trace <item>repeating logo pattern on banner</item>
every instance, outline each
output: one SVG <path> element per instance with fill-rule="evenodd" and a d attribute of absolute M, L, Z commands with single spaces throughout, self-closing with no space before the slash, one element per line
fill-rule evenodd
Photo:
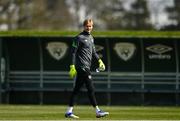
<path fill-rule="evenodd" d="M 149 57 L 149 59 L 171 59 L 171 55 L 169 54 L 164 54 L 166 53 L 173 50 L 173 48 L 165 45 L 160 44 L 157 44 L 150 46 L 145 49 L 147 50 L 154 53 L 155 54 L 150 54 Z"/>
<path fill-rule="evenodd" d="M 95 45 L 96 51 L 97 52 L 101 51 L 105 48 L 103 46 L 99 45 Z M 103 56 L 103 54 L 102 53 L 98 53 L 99 57 L 102 58 Z"/>
<path fill-rule="evenodd" d="M 136 48 L 135 44 L 131 43 L 124 42 L 120 42 L 115 44 L 114 49 L 117 54 L 122 60 L 126 61 L 130 59 L 131 59 L 135 52 Z"/>
<path fill-rule="evenodd" d="M 46 45 L 48 46 L 46 47 L 49 53 L 54 59 L 59 60 L 63 58 L 67 52 L 68 47 L 66 43 L 62 42 L 50 42 Z"/>
<path fill-rule="evenodd" d="M 99 45 L 95 45 L 96 51 L 99 52 L 97 51 L 101 51 L 105 48 L 103 46 Z"/>

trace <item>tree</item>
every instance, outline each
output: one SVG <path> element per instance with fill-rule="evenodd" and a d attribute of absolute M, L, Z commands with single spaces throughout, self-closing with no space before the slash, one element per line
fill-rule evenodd
<path fill-rule="evenodd" d="M 149 10 L 148 12 L 146 0 L 137 0 L 131 5 L 132 9 L 131 10 L 126 12 L 124 18 L 126 22 L 126 29 L 142 30 L 152 29 L 152 25 L 150 23 Z"/>
<path fill-rule="evenodd" d="M 0 9 L 1 7 L 0 14 L 0 22 L 1 22 L 0 26 L 3 25 L 5 25 L 8 30 L 16 29 L 18 28 L 17 24 L 19 17 L 19 8 L 16 4 L 14 0 L 1 0 L 0 3 Z M 20 1 L 18 0 L 17 0 L 18 2 Z"/>
<path fill-rule="evenodd" d="M 162 30 L 180 30 L 180 4 L 179 0 L 174 0 L 174 6 L 171 7 L 167 7 L 166 10 L 168 14 L 168 18 L 172 21 L 172 24 L 164 27 Z"/>
<path fill-rule="evenodd" d="M 67 5 L 66 5 L 64 0 L 34 0 L 32 4 L 32 12 L 31 25 L 32 25 L 31 29 L 35 29 L 33 28 L 44 30 L 53 30 L 64 29 L 68 29 L 69 25 L 71 21 L 70 20 L 72 19 L 68 11 L 68 9 Z"/>
<path fill-rule="evenodd" d="M 108 0 L 104 2 L 104 6 L 102 9 L 102 6 L 98 15 L 106 24 L 106 29 L 112 30 L 123 29 L 125 28 L 124 24 L 123 15 L 124 17 L 125 8 L 124 10 L 122 0 L 114 0 L 110 1 Z"/>

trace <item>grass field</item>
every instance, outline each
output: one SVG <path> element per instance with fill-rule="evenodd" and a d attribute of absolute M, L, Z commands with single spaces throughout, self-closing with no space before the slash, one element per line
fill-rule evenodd
<path fill-rule="evenodd" d="M 92 107 L 88 106 L 75 106 L 74 112 L 81 118 L 77 120 L 127 120 L 180 120 L 180 107 L 159 107 L 129 106 L 100 106 L 102 109 L 110 112 L 109 116 L 98 119 L 95 116 L 94 110 Z M 64 117 L 64 113 L 66 110 L 66 106 L 54 105 L 41 105 L 43 106 L 37 105 L 0 105 L 0 120 L 29 120 L 27 121 L 34 120 L 70 120 L 65 118 Z"/>
<path fill-rule="evenodd" d="M 160 38 L 164 37 L 179 38 L 180 36 L 180 31 L 96 31 L 96 30 L 92 32 L 92 35 L 95 37 L 162 37 Z M 42 31 L 24 30 L 17 30 L 15 31 L 0 31 L 0 37 L 7 36 L 32 36 L 30 37 L 35 36 L 37 37 L 46 36 L 52 37 L 61 36 L 63 37 L 70 36 L 72 37 L 76 35 L 81 31 Z"/>

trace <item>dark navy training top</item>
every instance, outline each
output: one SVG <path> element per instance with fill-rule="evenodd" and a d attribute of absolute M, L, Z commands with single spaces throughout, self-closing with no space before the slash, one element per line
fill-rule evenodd
<path fill-rule="evenodd" d="M 74 64 L 77 70 L 78 69 L 83 69 L 85 68 L 90 70 L 92 58 L 95 57 L 98 61 L 99 57 L 98 54 L 96 52 L 94 42 L 94 37 L 93 39 L 92 35 L 85 31 L 82 32 L 73 39 L 72 46 L 72 64 Z"/>

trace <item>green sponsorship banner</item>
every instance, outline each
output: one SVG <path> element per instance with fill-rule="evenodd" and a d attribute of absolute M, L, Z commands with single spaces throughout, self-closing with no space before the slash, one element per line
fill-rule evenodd
<path fill-rule="evenodd" d="M 174 39 L 166 38 L 146 38 L 148 39 L 143 39 L 144 49 L 145 68 L 145 72 L 176 72 L 176 57 L 175 53 L 176 49 L 175 46 L 175 41 Z"/>
<path fill-rule="evenodd" d="M 109 50 L 109 56 L 111 71 L 114 72 L 140 72 L 142 71 L 141 60 L 141 43 L 139 39 L 137 38 L 108 38 Z"/>
<path fill-rule="evenodd" d="M 177 51 L 178 61 L 177 59 L 178 63 L 179 69 L 178 68 L 180 74 L 180 40 L 177 39 L 176 41 L 178 41 L 176 43 L 177 47 L 176 45 L 177 49 Z M 179 78 L 180 80 L 180 75 Z"/>
<path fill-rule="evenodd" d="M 58 71 L 69 71 L 69 66 L 71 62 L 71 48 L 72 38 L 68 37 L 43 37 L 39 39 L 41 40 L 40 41 L 42 50 L 43 68 L 46 71 L 53 71 L 51 70 Z"/>
<path fill-rule="evenodd" d="M 171 38 L 142 38 L 144 39 L 138 38 L 106 38 L 100 37 L 95 39 L 95 44 L 96 50 L 99 55 L 102 59 L 106 66 L 106 71 L 117 72 L 142 72 L 143 66 L 145 72 L 176 72 L 176 61 L 180 62 L 179 61 L 179 48 L 180 42 L 175 39 Z M 5 58 L 6 62 L 8 59 L 8 65 L 10 70 L 38 70 L 42 69 L 47 71 L 50 70 L 65 71 L 69 71 L 69 66 L 71 62 L 71 49 L 72 37 L 43 37 L 39 38 L 35 37 L 4 37 L 3 40 L 3 56 L 5 52 Z M 93 60 L 92 65 L 92 71 L 95 71 L 98 66 L 97 60 Z M 176 51 L 178 56 L 176 59 Z"/>
<path fill-rule="evenodd" d="M 5 58 L 8 68 L 9 67 L 10 70 L 40 70 L 40 59 L 39 61 L 40 55 L 39 50 L 39 45 L 38 41 L 39 39 L 35 37 L 6 37 L 8 38 L 3 38 L 3 47 L 5 55 L 4 54 Z"/>

